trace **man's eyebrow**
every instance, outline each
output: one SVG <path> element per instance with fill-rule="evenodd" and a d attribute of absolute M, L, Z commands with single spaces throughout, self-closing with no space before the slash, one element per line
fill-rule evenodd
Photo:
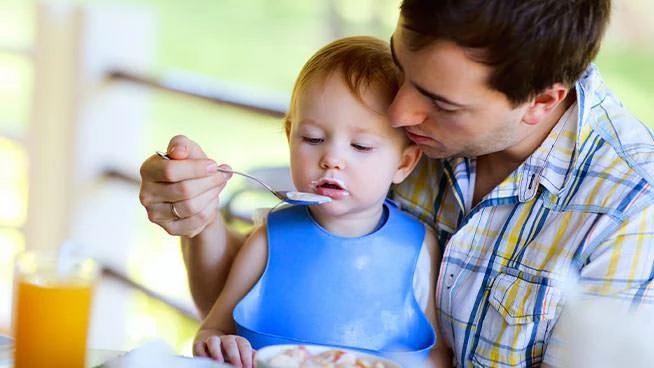
<path fill-rule="evenodd" d="M 458 108 L 463 108 L 467 107 L 466 105 L 452 101 L 442 96 L 429 91 L 413 82 L 409 81 L 419 93 L 423 95 L 432 100 L 439 101 Z M 403 69 L 399 61 L 395 52 L 393 40 L 393 35 L 391 35 L 389 43 L 390 43 L 390 47 L 392 58 L 395 64 L 402 73 Z"/>
<path fill-rule="evenodd" d="M 411 82 L 419 93 L 433 100 L 442 102 L 455 107 L 459 108 L 463 108 L 467 107 L 466 105 L 450 100 L 440 95 L 430 92 L 416 84 L 412 82 Z"/>

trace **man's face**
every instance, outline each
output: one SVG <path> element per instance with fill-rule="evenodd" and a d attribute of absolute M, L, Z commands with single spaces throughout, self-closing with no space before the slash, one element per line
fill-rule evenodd
<path fill-rule="evenodd" d="M 474 61 L 467 56 L 464 49 L 448 41 L 435 41 L 419 51 L 410 51 L 406 42 L 407 31 L 402 25 L 401 17 L 391 41 L 393 54 L 396 63 L 403 73 L 403 82 L 389 110 L 389 117 L 393 127 L 403 127 L 411 140 L 418 144 L 425 154 L 432 158 L 473 157 L 506 150 L 517 145 L 528 136 L 528 129 L 522 118 L 527 108 L 527 103 L 513 107 L 504 94 L 489 87 L 487 83 L 490 72 L 490 67 Z"/>

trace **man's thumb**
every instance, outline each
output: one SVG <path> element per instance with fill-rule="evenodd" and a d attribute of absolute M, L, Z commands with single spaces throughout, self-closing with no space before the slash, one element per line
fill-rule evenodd
<path fill-rule="evenodd" d="M 199 145 L 194 142 L 183 136 L 177 136 L 170 140 L 167 152 L 169 157 L 174 160 L 193 159 L 206 159 L 207 156 L 200 147 Z"/>

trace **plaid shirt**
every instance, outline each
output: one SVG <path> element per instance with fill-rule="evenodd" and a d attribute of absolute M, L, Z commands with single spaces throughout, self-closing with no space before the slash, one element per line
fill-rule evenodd
<path fill-rule="evenodd" d="M 392 196 L 402 207 L 432 226 L 437 232 L 443 255 L 436 295 L 440 326 L 459 366 L 537 367 L 543 361 L 553 364 L 559 363 L 561 338 L 555 326 L 563 307 L 562 285 L 571 268 L 576 271 L 584 295 L 611 298 L 627 308 L 654 308 L 654 136 L 650 130 L 630 115 L 605 86 L 595 67 L 591 66 L 576 85 L 577 103 L 571 106 L 538 149 L 519 167 L 475 206 L 471 208 L 475 174 L 475 160 L 466 158 L 442 160 L 424 158 L 411 176 L 393 190 Z"/>

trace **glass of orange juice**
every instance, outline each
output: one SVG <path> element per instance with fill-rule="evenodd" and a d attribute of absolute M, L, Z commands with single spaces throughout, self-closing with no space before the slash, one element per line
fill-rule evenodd
<path fill-rule="evenodd" d="M 51 368 L 81 368 L 85 366 L 88 333 L 93 291 L 99 272 L 99 267 L 92 259 L 73 255 L 62 257 L 56 252 L 40 251 L 27 251 L 18 255 L 15 261 L 13 331 L 15 341 L 14 368 L 30 368 L 34 367 Z"/>

